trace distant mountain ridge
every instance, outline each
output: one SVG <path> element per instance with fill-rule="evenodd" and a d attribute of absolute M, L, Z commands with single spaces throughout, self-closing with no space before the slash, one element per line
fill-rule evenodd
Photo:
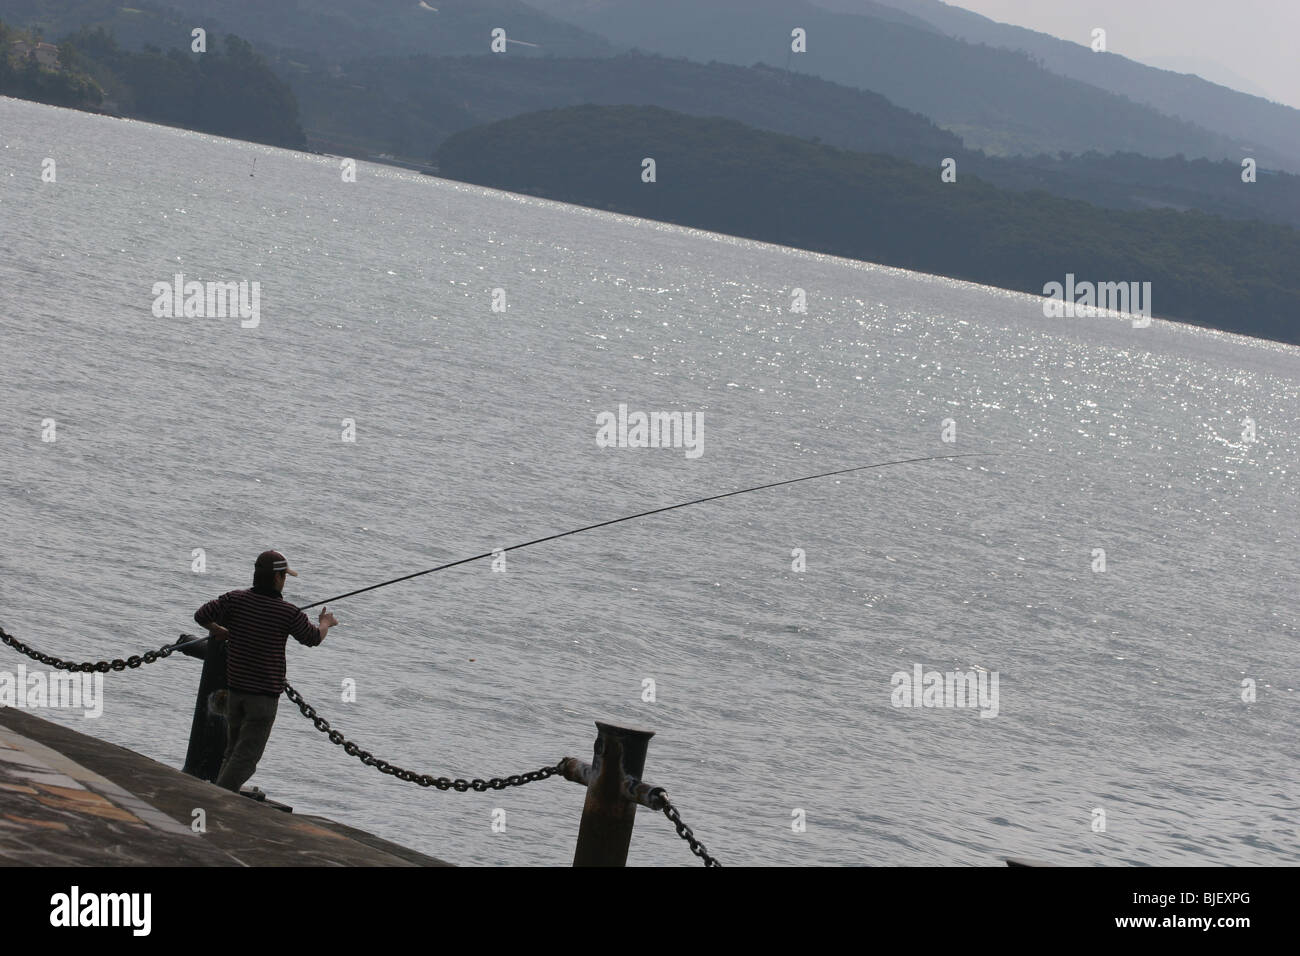
<path fill-rule="evenodd" d="M 335 152 L 363 149 L 424 161 L 446 137 L 474 126 L 536 111 L 583 104 L 655 106 L 695 116 L 723 116 L 759 128 L 851 150 L 905 158 L 937 173 L 943 158 L 956 159 L 960 176 L 975 176 L 1017 193 L 1037 189 L 1117 209 L 1193 208 L 1238 219 L 1252 218 L 1300 226 L 1300 178 L 1283 174 L 1265 175 L 1258 184 L 1245 185 L 1233 163 L 1150 158 L 1132 154 L 998 158 L 967 150 L 956 135 L 874 93 L 767 66 L 749 67 L 626 53 L 617 57 L 584 59 L 493 56 L 375 58 L 343 62 L 339 74 L 278 63 L 294 88 L 309 137 Z"/>
<path fill-rule="evenodd" d="M 296 0 L 292 5 L 276 0 L 163 0 L 166 4 L 192 14 L 209 14 L 237 24 L 241 34 L 276 46 L 337 56 L 418 54 L 463 55 L 488 53 L 493 29 L 504 29 L 512 56 L 592 56 L 615 52 L 607 40 L 517 0 L 400 0 Z"/>
<path fill-rule="evenodd" d="M 615 56 L 565 57 L 489 53 L 450 57 L 396 55 L 344 58 L 310 50 L 287 50 L 262 40 L 257 47 L 277 74 L 292 85 L 308 142 L 313 148 L 355 156 L 386 156 L 410 164 L 423 164 L 446 137 L 480 124 L 546 109 L 583 104 L 652 105 L 696 116 L 724 116 L 754 127 L 856 151 L 902 157 L 934 171 L 942 158 L 955 158 L 962 177 L 975 176 L 1016 193 L 1037 189 L 1115 209 L 1195 209 L 1228 217 L 1300 225 L 1300 180 L 1283 174 L 1262 175 L 1258 184 L 1244 185 L 1232 163 L 1148 158 L 1131 151 L 1111 155 L 1082 151 L 1074 156 L 995 157 L 967 149 L 957 135 L 871 91 L 776 66 L 747 66 L 632 53 Z M 208 130 L 210 117 L 186 114 L 186 82 L 172 75 L 163 54 L 142 49 L 148 43 L 188 60 L 191 23 L 200 18 L 215 40 L 221 20 L 189 16 L 172 8 L 122 7 L 108 0 L 0 0 L 0 7 L 22 7 L 46 17 L 46 35 L 59 40 L 68 34 L 50 32 L 54 23 L 106 23 L 118 36 L 122 56 L 107 53 L 97 41 L 92 73 L 107 93 L 106 109 Z M 283 110 L 283 130 L 250 105 L 249 123 L 237 124 L 227 110 L 224 131 L 274 143 L 287 134 L 296 143 L 297 107 L 278 94 L 263 98 Z M 888 28 L 910 29 L 916 23 L 927 40 L 943 40 L 937 29 L 894 9 L 871 3 L 869 9 L 889 16 Z M 356 10 L 409 16 L 411 5 L 394 0 L 377 0 Z M 311 0 L 303 9 L 348 12 L 335 0 Z M 481 23 L 460 34 L 461 41 L 480 49 Z M 8 84 L 37 98 L 59 100 L 54 91 Z M 236 0 L 218 0 L 227 13 L 240 14 Z M 39 78 L 45 86 L 59 79 L 52 74 Z"/>
<path fill-rule="evenodd" d="M 1048 70 L 1027 54 L 1004 48 L 974 44 L 944 34 L 931 24 L 916 25 L 916 15 L 857 0 L 851 6 L 867 13 L 841 13 L 801 0 L 588 0 L 528 0 L 532 4 L 620 44 L 705 62 L 715 60 L 748 65 L 760 61 L 880 93 L 898 106 L 920 113 L 962 137 L 968 147 L 999 155 L 1032 155 L 1044 152 L 1134 152 L 1157 157 L 1177 155 L 1238 160 L 1242 157 L 1240 136 L 1209 129 L 1089 83 Z M 1262 166 L 1300 172 L 1300 151 L 1257 141 L 1255 157 Z M 807 30 L 807 53 L 791 54 L 790 33 L 795 26 Z M 1118 69 L 1131 62 L 1108 54 Z"/>
<path fill-rule="evenodd" d="M 0 19 L 57 38 L 84 27 L 106 26 L 124 49 L 186 47 L 192 26 L 245 37 L 267 56 L 323 69 L 367 57 L 488 55 L 491 31 L 499 26 L 511 41 L 504 57 L 604 57 L 633 48 L 706 62 L 714 60 L 747 66 L 760 62 L 880 94 L 900 108 L 926 116 L 973 148 L 997 155 L 1100 151 L 1240 160 L 1247 145 L 1261 166 L 1300 172 L 1300 112 L 1184 77 L 991 21 L 932 0 L 545 0 L 297 0 L 292 4 L 262 0 L 130 0 L 132 7 L 117 0 L 0 0 Z M 809 30 L 808 53 L 791 54 L 788 34 L 795 24 Z M 998 47 L 973 45 L 948 34 L 987 39 Z M 1129 93 L 1126 84 L 1142 87 L 1128 99 L 1114 92 Z M 1001 47 L 1035 48 L 1028 54 Z M 1137 102 L 1144 94 L 1156 107 Z"/>
<path fill-rule="evenodd" d="M 722 115 L 759 127 L 863 151 L 901 156 L 936 167 L 942 157 L 966 155 L 961 140 L 923 116 L 901 109 L 875 93 L 842 86 L 805 74 L 791 74 L 768 67 L 744 67 L 721 63 L 707 64 L 643 54 L 626 54 L 609 58 L 428 57 L 378 58 L 344 62 L 338 77 L 316 71 L 289 72 L 310 131 L 336 140 L 352 129 L 364 126 L 385 143 L 384 149 L 422 156 L 430 154 L 446 136 L 472 126 L 538 110 L 580 104 L 653 105 L 695 115 Z"/>
<path fill-rule="evenodd" d="M 74 32 L 84 26 L 112 27 L 121 46 L 137 48 L 142 41 L 168 48 L 185 40 L 191 27 L 235 33 L 257 44 L 333 58 L 407 54 L 462 55 L 488 53 L 493 28 L 505 29 L 514 55 L 598 56 L 615 52 L 609 41 L 516 0 L 367 0 L 155 0 L 0 0 L 0 18 L 23 27 L 42 26 L 52 35 Z M 156 23 L 159 19 L 183 26 L 181 35 L 160 41 Z"/>
<path fill-rule="evenodd" d="M 1080 43 L 1072 43 L 1044 33 L 995 21 L 968 10 L 935 0 L 811 0 L 817 5 L 840 13 L 879 8 L 881 2 L 913 16 L 957 39 L 1026 52 L 1051 71 L 1089 84 L 1235 138 L 1239 148 L 1249 147 L 1271 158 L 1268 164 L 1300 173 L 1300 110 L 1252 94 L 1218 85 L 1200 77 L 1153 67 L 1112 53 L 1099 54 Z"/>

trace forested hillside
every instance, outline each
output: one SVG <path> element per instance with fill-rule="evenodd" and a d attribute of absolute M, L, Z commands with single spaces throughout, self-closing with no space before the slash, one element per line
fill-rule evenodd
<path fill-rule="evenodd" d="M 702 119 L 659 109 L 592 106 L 536 113 L 457 134 L 442 145 L 438 155 L 443 174 L 476 183 L 695 227 L 970 280 L 1040 295 L 1045 284 L 1072 273 L 1090 281 L 1151 281 L 1156 315 L 1300 344 L 1300 232 L 1285 226 L 1233 222 L 1195 212 L 1121 212 L 1037 193 L 1009 193 L 973 178 L 945 184 L 936 171 L 888 157 L 850 152 L 717 119 Z M 656 160 L 657 182 L 642 182 L 644 158 Z"/>

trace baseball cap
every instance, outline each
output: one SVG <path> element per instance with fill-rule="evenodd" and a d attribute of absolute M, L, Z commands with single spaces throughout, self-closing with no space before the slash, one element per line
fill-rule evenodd
<path fill-rule="evenodd" d="M 274 550 L 269 550 L 261 553 L 256 560 L 255 567 L 262 568 L 269 568 L 277 572 L 282 571 L 292 576 L 298 576 L 297 572 L 289 568 L 287 560 L 283 554 Z"/>

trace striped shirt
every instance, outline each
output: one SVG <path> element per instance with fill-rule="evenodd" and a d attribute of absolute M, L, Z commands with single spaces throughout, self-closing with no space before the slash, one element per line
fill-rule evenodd
<path fill-rule="evenodd" d="M 280 598 L 247 590 L 236 590 L 224 594 L 202 606 L 194 615 L 194 621 L 204 628 L 215 622 L 229 631 L 227 669 L 228 684 L 231 689 L 242 692 L 277 696 L 283 692 L 286 678 L 285 648 L 289 634 L 305 646 L 317 646 L 324 640 L 319 629 L 296 607 Z"/>

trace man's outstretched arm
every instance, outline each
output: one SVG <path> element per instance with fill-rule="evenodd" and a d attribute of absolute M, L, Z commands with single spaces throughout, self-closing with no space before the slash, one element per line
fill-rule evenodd
<path fill-rule="evenodd" d="M 330 629 L 338 623 L 334 615 L 328 612 L 328 608 L 322 608 L 318 621 L 318 625 L 313 625 L 304 613 L 298 612 L 297 617 L 290 632 L 295 639 L 306 646 L 317 646 L 322 642 Z"/>

